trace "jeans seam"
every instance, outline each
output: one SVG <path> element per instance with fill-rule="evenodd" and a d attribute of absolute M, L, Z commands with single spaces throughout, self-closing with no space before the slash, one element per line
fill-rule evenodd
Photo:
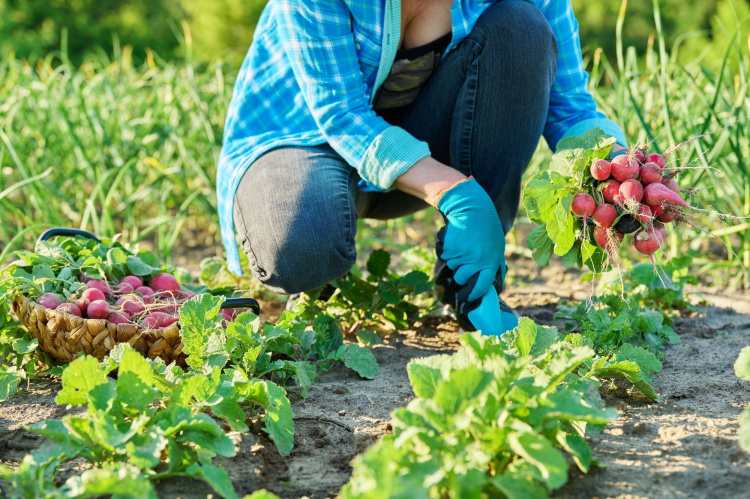
<path fill-rule="evenodd" d="M 243 237 L 243 248 L 248 258 L 248 262 L 252 272 L 257 279 L 263 282 L 263 279 L 268 277 L 267 273 L 258 265 L 257 257 L 254 252 L 250 240 L 250 231 L 245 219 L 242 208 L 240 203 L 237 202 L 235 197 L 235 203 L 237 216 L 244 232 Z"/>
<path fill-rule="evenodd" d="M 470 175 L 474 175 L 471 159 L 471 152 L 474 124 L 479 74 L 479 58 L 483 49 L 482 45 L 473 40 L 468 40 L 476 45 L 478 49 L 474 56 L 466 75 L 466 97 L 456 104 L 461 107 L 461 123 L 459 145 L 459 168 Z"/>
<path fill-rule="evenodd" d="M 356 219 L 356 202 L 354 206 L 349 201 L 349 197 L 350 185 L 357 170 L 352 169 L 351 173 L 346 179 L 343 191 L 343 197 L 346 201 L 347 209 L 344 210 L 346 233 L 347 252 L 352 251 L 355 243 L 355 238 L 352 219 Z M 352 254 L 341 255 L 348 261 L 356 261 L 356 249 L 354 249 Z M 354 216 L 352 217 L 352 211 L 354 211 Z"/>

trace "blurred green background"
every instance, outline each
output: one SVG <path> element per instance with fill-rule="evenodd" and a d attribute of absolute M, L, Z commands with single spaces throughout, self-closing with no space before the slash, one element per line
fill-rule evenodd
<path fill-rule="evenodd" d="M 18 58 L 32 60 L 63 49 L 73 63 L 79 63 L 92 51 L 117 52 L 119 47 L 132 46 L 135 60 L 145 60 L 147 48 L 158 58 L 173 60 L 189 56 L 199 62 L 220 59 L 236 64 L 240 62 L 251 41 L 256 22 L 266 2 L 259 0 L 109 0 L 0 0 L 0 57 L 13 53 Z M 745 19 L 750 12 L 750 0 L 704 0 L 693 2 L 677 0 L 660 0 L 662 20 L 668 48 L 678 47 L 680 59 L 710 61 L 720 58 L 721 49 L 737 27 L 737 19 Z M 572 0 L 580 25 L 582 43 L 585 49 L 601 48 L 610 60 L 614 58 L 616 17 L 623 4 L 627 4 L 627 15 L 622 38 L 625 47 L 634 46 L 640 52 L 645 51 L 655 32 L 652 2 L 647 0 L 624 2 L 617 0 Z M 184 49 L 185 36 L 191 41 L 189 54 Z"/>

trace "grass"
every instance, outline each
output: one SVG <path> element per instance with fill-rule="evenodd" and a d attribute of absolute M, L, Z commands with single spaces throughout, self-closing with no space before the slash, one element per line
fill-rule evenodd
<path fill-rule="evenodd" d="M 6 257 L 10 247 L 28 246 L 43 227 L 58 226 L 78 227 L 103 235 L 121 234 L 131 242 L 151 237 L 163 257 L 168 256 L 177 242 L 183 224 L 201 225 L 208 232 L 215 233 L 215 167 L 220 147 L 224 116 L 230 99 L 232 82 L 225 79 L 225 69 L 218 65 L 199 71 L 189 64 L 175 64 L 151 59 L 142 66 L 134 66 L 126 49 L 111 60 L 91 59 L 78 69 L 53 56 L 31 68 L 23 61 L 10 59 L 0 62 L 0 183 L 0 243 Z"/>
<path fill-rule="evenodd" d="M 214 178 L 224 121 L 236 69 L 216 64 L 199 68 L 188 62 L 175 63 L 151 58 L 143 65 L 134 64 L 126 47 L 109 60 L 101 55 L 74 69 L 62 54 L 53 54 L 33 67 L 12 57 L 0 62 L 0 260 L 8 260 L 11 250 L 31 246 L 38 233 L 48 226 L 79 227 L 105 236 L 120 233 L 129 241 L 149 240 L 166 260 L 176 247 L 186 244 L 184 226 L 207 235 L 207 243 L 219 245 Z M 602 111 L 623 125 L 630 142 L 649 143 L 652 150 L 664 151 L 701 134 L 714 131 L 677 149 L 670 157 L 670 164 L 697 167 L 680 173 L 680 185 L 696 187 L 693 204 L 750 218 L 750 174 L 746 160 L 750 156 L 747 46 L 739 41 L 728 47 L 720 67 L 710 67 L 699 59 L 685 66 L 678 63 L 679 44 L 668 51 L 663 42 L 658 3 L 654 4 L 656 33 L 644 55 L 622 46 L 620 34 L 627 15 L 625 0 L 618 21 L 618 57 L 610 62 L 598 50 L 586 57 L 591 74 L 590 87 Z M 432 241 L 436 217 L 427 211 L 400 220 L 381 222 L 360 221 L 360 242 L 366 246 L 388 245 L 400 250 L 419 241 L 428 247 Z M 737 275 L 741 263 L 750 268 L 750 219 L 697 218 L 696 222 L 714 232 L 741 257 L 706 257 L 706 268 L 724 268 Z M 668 247 L 675 256 L 689 249 L 712 252 L 712 237 L 687 227 L 674 234 Z M 527 172 L 532 174 L 545 165 L 550 153 L 542 144 Z M 526 252 L 520 237 L 510 234 L 509 249 L 519 253 Z"/>
<path fill-rule="evenodd" d="M 710 218 L 695 216 L 695 224 L 712 231 L 714 235 L 687 230 L 681 239 L 676 235 L 670 245 L 672 257 L 690 247 L 694 249 L 707 248 L 708 240 L 717 236 L 738 255 L 744 268 L 750 267 L 750 185 L 750 175 L 746 161 L 750 152 L 748 113 L 748 65 L 750 59 L 746 42 L 735 36 L 731 45 L 727 46 L 719 66 L 712 61 L 697 60 L 685 65 L 679 63 L 679 42 L 669 53 L 665 47 L 658 0 L 653 0 L 656 36 L 650 40 L 645 54 L 637 54 L 633 48 L 622 49 L 621 30 L 626 18 L 627 1 L 623 0 L 617 26 L 618 47 L 616 64 L 612 64 L 597 52 L 592 56 L 591 85 L 592 93 L 608 115 L 623 125 L 630 140 L 649 144 L 651 149 L 661 152 L 676 149 L 669 159 L 669 167 L 690 167 L 678 176 L 680 186 L 694 194 L 693 205 L 707 207 L 721 213 L 735 215 L 744 219 L 729 219 L 715 215 Z M 740 262 L 733 254 L 727 252 L 728 265 L 736 270 Z"/>

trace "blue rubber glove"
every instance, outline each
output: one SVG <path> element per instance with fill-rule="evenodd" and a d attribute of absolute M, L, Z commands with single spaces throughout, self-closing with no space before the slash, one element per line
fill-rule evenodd
<path fill-rule="evenodd" d="M 518 326 L 519 322 L 514 314 L 500 310 L 497 291 L 492 285 L 485 295 L 480 300 L 477 307 L 467 313 L 468 317 L 473 326 L 484 335 L 494 335 L 499 336 L 506 332 L 511 330 Z"/>
<path fill-rule="evenodd" d="M 446 190 L 439 199 L 437 207 L 446 220 L 444 236 L 441 240 L 442 244 L 438 248 L 438 257 L 445 261 L 450 269 L 455 271 L 454 279 L 457 284 L 464 286 L 472 279 L 473 287 L 466 301 L 471 302 L 484 296 L 493 285 L 497 272 L 501 269 L 501 277 L 504 281 L 506 270 L 504 253 L 505 249 L 505 235 L 494 205 L 489 196 L 472 176 Z"/>

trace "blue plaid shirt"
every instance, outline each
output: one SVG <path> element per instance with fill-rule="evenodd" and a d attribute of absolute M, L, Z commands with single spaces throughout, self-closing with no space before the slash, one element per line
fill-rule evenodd
<path fill-rule="evenodd" d="M 400 38 L 400 0 L 269 0 L 257 26 L 252 44 L 239 73 L 226 120 L 223 148 L 219 159 L 217 185 L 218 207 L 223 241 L 230 271 L 241 274 L 233 217 L 234 195 L 243 175 L 251 164 L 264 153 L 279 146 L 309 146 L 327 143 L 358 171 L 364 181 L 379 189 L 390 189 L 394 180 L 420 159 L 431 154 L 428 146 L 400 128 L 389 124 L 372 110 L 372 102 L 376 92 L 390 72 Z M 588 78 L 582 62 L 577 23 L 569 0 L 528 0 L 542 11 L 556 36 L 559 55 L 556 77 L 552 87 L 544 137 L 553 150 L 561 138 L 582 133 L 597 126 L 616 138 L 620 144 L 627 145 L 624 135 L 618 126 L 596 110 L 595 102 L 586 89 Z M 481 14 L 494 0 L 454 0 L 452 8 L 453 36 L 446 54 L 469 34 Z"/>

